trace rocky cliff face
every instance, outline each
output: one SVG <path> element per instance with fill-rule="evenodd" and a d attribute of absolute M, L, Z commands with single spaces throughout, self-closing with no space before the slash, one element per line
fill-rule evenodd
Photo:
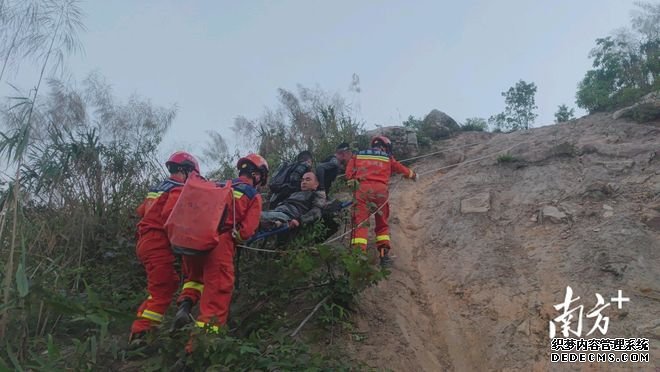
<path fill-rule="evenodd" d="M 550 364 L 549 324 L 562 313 L 553 306 L 563 302 L 568 285 L 584 310 L 582 337 L 649 338 L 651 342 L 650 363 L 635 367 L 652 369 L 660 359 L 660 150 L 660 121 L 640 124 L 603 114 L 590 116 L 568 123 L 507 134 L 463 133 L 437 146 L 450 151 L 417 162 L 412 167 L 422 175 L 419 182 L 396 181 L 391 188 L 392 253 L 397 257 L 389 279 L 367 293 L 361 301 L 356 329 L 347 348 L 357 358 L 374 367 L 400 371 L 423 370 L 545 370 L 558 366 Z M 597 292 L 610 305 L 600 312 L 609 319 L 606 337 L 596 330 L 588 336 L 596 320 L 585 315 L 597 305 Z M 608 370 L 632 365 L 600 363 L 564 365 L 560 368 Z M 620 291 L 631 300 L 620 307 L 610 301 Z M 448 164 L 455 167 L 433 171 Z"/>

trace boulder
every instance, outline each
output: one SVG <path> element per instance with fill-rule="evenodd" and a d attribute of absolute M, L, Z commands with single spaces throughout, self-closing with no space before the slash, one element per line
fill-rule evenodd
<path fill-rule="evenodd" d="M 612 115 L 613 119 L 617 119 L 623 117 L 631 118 L 639 122 L 648 122 L 660 118 L 660 91 L 652 92 L 642 97 L 638 102 L 631 106 L 615 111 Z"/>
<path fill-rule="evenodd" d="M 433 109 L 423 120 L 420 130 L 423 135 L 433 140 L 436 140 L 450 136 L 451 134 L 460 130 L 460 127 L 456 121 L 448 115 L 441 111 Z"/>
<path fill-rule="evenodd" d="M 409 156 L 414 156 L 418 154 L 418 146 L 417 137 L 414 129 L 401 126 L 391 126 L 387 127 L 383 127 L 368 131 L 365 134 L 370 138 L 379 135 L 383 135 L 389 138 L 392 142 L 394 156 L 400 159 Z"/>
<path fill-rule="evenodd" d="M 559 210 L 559 209 L 553 206 L 545 206 L 541 209 L 540 216 L 540 221 L 538 221 L 542 223 L 548 221 L 555 223 L 560 223 L 567 219 L 567 215 Z"/>

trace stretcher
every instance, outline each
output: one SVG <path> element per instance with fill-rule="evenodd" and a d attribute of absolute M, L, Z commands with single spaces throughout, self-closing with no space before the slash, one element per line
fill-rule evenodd
<path fill-rule="evenodd" d="M 283 233 L 289 230 L 288 225 L 284 224 L 284 225 L 274 229 L 262 230 L 256 233 L 249 239 L 244 242 L 244 244 L 248 244 L 265 239 L 269 237 Z M 347 207 L 351 205 L 353 201 L 345 201 L 340 203 L 338 211 Z"/>
<path fill-rule="evenodd" d="M 248 245 L 252 243 L 266 239 L 272 236 L 278 235 L 286 232 L 290 230 L 288 224 L 284 224 L 284 225 L 274 229 L 265 230 L 259 231 L 256 233 L 249 239 L 242 243 L 245 245 Z M 240 289 L 240 266 L 239 266 L 241 255 L 242 249 L 239 248 L 236 253 L 235 274 L 235 289 Z M 352 201 L 343 201 L 345 202 L 340 202 L 335 206 L 336 210 L 332 212 L 336 213 L 348 207 L 352 204 Z"/>

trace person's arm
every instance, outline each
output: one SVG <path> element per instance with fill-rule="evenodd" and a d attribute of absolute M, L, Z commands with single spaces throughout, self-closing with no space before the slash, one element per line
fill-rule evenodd
<path fill-rule="evenodd" d="M 325 182 L 326 175 L 330 172 L 334 170 L 337 172 L 339 171 L 339 164 L 336 158 L 333 157 L 330 161 L 322 163 L 318 165 L 315 172 L 319 183 L 319 190 L 325 190 L 325 186 L 326 180 Z"/>
<path fill-rule="evenodd" d="M 416 176 L 415 172 L 402 164 L 392 157 L 391 159 L 391 163 L 392 171 L 401 174 L 406 178 L 410 179 L 414 179 Z"/>
<path fill-rule="evenodd" d="M 260 194 L 256 194 L 254 198 L 250 200 L 247 195 L 243 195 L 240 200 L 237 200 L 237 207 L 239 204 L 244 207 L 246 211 L 245 216 L 242 221 L 238 224 L 238 231 L 241 240 L 246 240 L 253 236 L 257 230 L 259 226 L 262 208 L 262 199 Z"/>
<path fill-rule="evenodd" d="M 316 191 L 313 196 L 312 205 L 311 209 L 300 217 L 300 222 L 303 224 L 311 223 L 321 218 L 323 209 L 327 204 L 327 200 L 324 192 Z"/>

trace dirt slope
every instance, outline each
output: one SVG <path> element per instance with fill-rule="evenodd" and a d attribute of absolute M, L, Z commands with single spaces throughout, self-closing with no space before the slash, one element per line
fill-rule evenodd
<path fill-rule="evenodd" d="M 482 144 L 421 160 L 412 167 L 421 173 L 450 164 L 458 164 L 456 168 L 425 174 L 418 183 L 400 181 L 391 186 L 392 232 L 396 261 L 389 280 L 372 289 L 361 299 L 356 331 L 346 343 L 350 354 L 375 368 L 402 371 L 546 370 L 550 369 L 607 370 L 626 368 L 655 370 L 660 364 L 660 122 L 647 125 L 612 120 L 608 115 L 593 115 L 574 122 L 510 134 L 466 133 L 443 144 L 445 149 L 476 142 Z M 642 365 L 610 364 L 550 364 L 549 321 L 561 314 L 552 307 L 562 301 L 569 284 L 587 312 L 596 305 L 596 293 L 601 293 L 608 303 L 620 288 L 630 300 L 619 310 L 615 302 L 601 313 L 610 318 L 607 336 L 596 332 L 589 337 L 647 337 L 651 339 L 651 363 Z M 461 200 L 487 192 L 489 210 L 484 213 L 461 213 Z M 460 164 L 513 146 L 509 153 L 521 161 L 498 165 L 496 156 L 466 165 Z M 565 217 L 539 217 L 539 210 L 546 206 L 555 206 Z M 584 319 L 583 338 L 593 325 L 593 319 Z"/>

